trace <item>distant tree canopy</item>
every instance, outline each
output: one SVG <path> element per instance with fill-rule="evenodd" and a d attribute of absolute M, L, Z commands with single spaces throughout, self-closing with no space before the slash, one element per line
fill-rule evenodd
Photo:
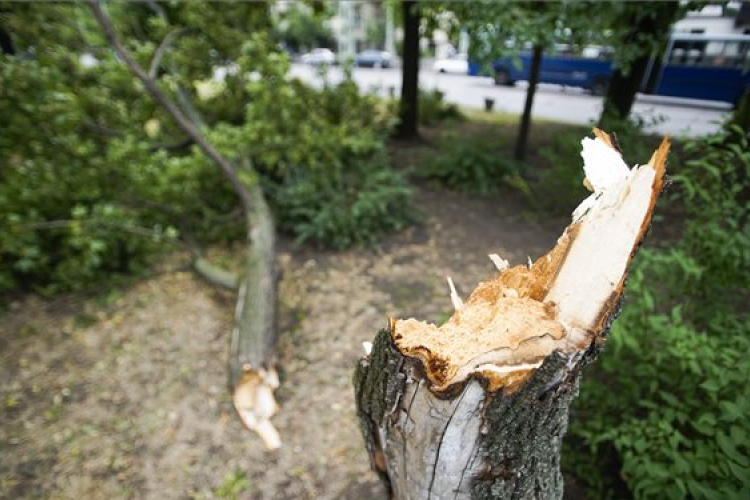
<path fill-rule="evenodd" d="M 333 15 L 330 5 L 323 5 L 317 7 L 302 3 L 293 3 L 287 9 L 279 13 L 275 22 L 274 33 L 278 42 L 293 52 L 304 52 L 317 47 L 326 47 L 333 48 L 335 44 L 333 34 L 327 23 Z"/>
<path fill-rule="evenodd" d="M 614 84 L 610 87 L 603 116 L 613 116 L 619 119 L 627 117 L 644 73 L 646 64 L 651 57 L 658 55 L 663 48 L 673 23 L 688 11 L 701 8 L 709 2 L 702 1 L 682 2 L 660 2 L 638 1 L 632 2 L 571 0 L 566 2 L 530 3 L 507 1 L 493 1 L 460 3 L 444 2 L 431 4 L 432 12 L 450 12 L 457 20 L 455 24 L 466 29 L 470 36 L 470 58 L 488 68 L 500 55 L 514 55 L 525 48 L 538 46 L 547 51 L 558 43 L 569 44 L 574 52 L 589 44 L 612 47 L 615 67 Z"/>

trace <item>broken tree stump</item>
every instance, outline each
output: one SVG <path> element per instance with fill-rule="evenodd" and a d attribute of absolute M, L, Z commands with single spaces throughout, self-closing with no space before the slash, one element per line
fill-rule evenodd
<path fill-rule="evenodd" d="M 595 129 L 596 139 L 583 139 L 585 184 L 593 193 L 574 210 L 573 219 L 551 251 L 532 264 L 508 268 L 507 263 L 494 254 L 491 258 L 500 271 L 491 279 L 479 285 L 464 303 L 451 288 L 455 314 L 441 327 L 414 319 L 390 320 L 388 328 L 380 332 L 359 363 L 355 374 L 355 395 L 361 428 L 373 467 L 384 480 L 394 500 L 527 499 L 562 499 L 563 483 L 560 468 L 561 443 L 567 427 L 569 407 L 577 392 L 582 368 L 595 359 L 618 312 L 628 267 L 649 225 L 655 203 L 662 188 L 669 141 L 665 140 L 646 165 L 629 169 L 607 134 Z"/>

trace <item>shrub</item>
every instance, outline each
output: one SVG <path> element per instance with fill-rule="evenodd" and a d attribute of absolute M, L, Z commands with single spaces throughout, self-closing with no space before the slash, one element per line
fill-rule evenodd
<path fill-rule="evenodd" d="M 571 436 L 590 451 L 594 457 L 579 459 L 580 453 L 566 456 L 567 465 L 594 489 L 592 498 L 613 497 L 613 481 L 602 476 L 603 471 L 592 464 L 620 463 L 620 474 L 634 499 L 744 499 L 750 496 L 750 375 L 750 362 L 746 354 L 750 348 L 750 317 L 746 309 L 750 279 L 750 233 L 747 189 L 750 185 L 750 149 L 741 131 L 736 130 L 690 143 L 685 148 L 687 158 L 674 177 L 675 190 L 669 201 L 680 204 L 687 217 L 681 241 L 672 248 L 643 251 L 628 283 L 629 300 L 623 314 L 613 326 L 606 351 L 594 372 L 584 381 L 571 424 Z"/>
<path fill-rule="evenodd" d="M 390 169 L 385 151 L 381 149 L 364 156 L 355 158 L 341 174 L 334 179 L 314 175 L 308 170 L 301 170 L 290 175 L 274 195 L 280 227 L 296 234 L 299 242 L 310 241 L 331 245 L 340 249 L 354 245 L 368 245 L 377 242 L 385 232 L 401 229 L 413 220 L 414 216 L 410 204 L 411 191 L 402 176 Z"/>
<path fill-rule="evenodd" d="M 446 152 L 437 157 L 427 165 L 423 174 L 426 178 L 433 179 L 448 187 L 459 189 L 463 191 L 486 194 L 496 191 L 504 182 L 508 182 L 516 175 L 518 170 L 514 161 L 502 155 L 495 149 L 488 149 L 487 144 L 491 142 L 486 138 L 475 138 L 464 140 L 458 140 L 450 135 L 446 135 L 443 140 L 453 142 Z"/>
<path fill-rule="evenodd" d="M 297 81 L 275 85 L 262 84 L 272 76 L 267 75 L 252 86 L 253 101 L 248 107 L 248 116 L 242 140 L 234 142 L 253 144 L 247 152 L 261 173 L 281 229 L 291 232 L 300 242 L 307 241 L 338 248 L 375 243 L 385 232 L 402 228 L 414 220 L 413 211 L 409 203 L 411 192 L 405 179 L 393 171 L 384 144 L 395 122 L 392 110 L 374 96 L 361 95 L 348 70 L 340 84 L 327 84 L 320 90 L 313 89 Z M 277 68 L 270 68 L 271 75 Z"/>
<path fill-rule="evenodd" d="M 460 120 L 464 118 L 458 107 L 454 104 L 445 102 L 443 92 L 437 89 L 427 91 L 420 89 L 418 95 L 418 112 L 420 125 L 433 125 L 446 120 Z"/>

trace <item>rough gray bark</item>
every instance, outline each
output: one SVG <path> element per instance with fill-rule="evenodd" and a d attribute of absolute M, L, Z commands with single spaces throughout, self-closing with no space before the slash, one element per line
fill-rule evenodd
<path fill-rule="evenodd" d="M 594 351 L 575 360 L 565 354 L 553 353 L 521 389 L 509 395 L 485 391 L 486 383 L 479 378 L 471 378 L 448 398 L 441 398 L 432 393 L 419 378 L 420 369 L 415 359 L 404 357 L 392 343 L 389 331 L 381 331 L 377 337 L 370 358 L 360 360 L 355 375 L 355 391 L 360 425 L 371 460 L 371 465 L 386 483 L 394 498 L 400 500 L 489 499 L 562 499 L 563 484 L 560 468 L 561 443 L 567 428 L 569 406 L 577 393 L 581 367 L 592 359 Z M 403 451 L 416 442 L 422 449 Z M 422 421 L 425 413 L 429 414 L 429 422 Z M 416 453 L 420 460 L 410 460 Z"/>
<path fill-rule="evenodd" d="M 594 193 L 576 209 L 572 222 L 552 250 L 533 264 L 511 268 L 497 256 L 490 256 L 500 272 L 493 278 L 479 285 L 466 302 L 452 296 L 456 313 L 441 327 L 410 319 L 390 321 L 389 328 L 380 332 L 357 366 L 354 378 L 355 397 L 360 425 L 372 465 L 388 487 L 392 500 L 561 500 L 564 491 L 560 465 L 562 439 L 567 430 L 569 406 L 577 393 L 582 368 L 595 359 L 619 310 L 627 268 L 646 231 L 655 202 L 662 187 L 668 142 L 664 142 L 647 165 L 629 170 L 607 135 L 596 130 L 597 140 L 584 144 L 587 183 Z"/>

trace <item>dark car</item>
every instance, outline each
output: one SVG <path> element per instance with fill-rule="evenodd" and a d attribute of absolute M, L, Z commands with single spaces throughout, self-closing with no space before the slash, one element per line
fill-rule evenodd
<path fill-rule="evenodd" d="M 371 50 L 365 50 L 365 51 L 358 53 L 355 58 L 355 64 L 359 67 L 386 68 L 390 67 L 391 63 L 391 54 L 385 51 Z"/>

